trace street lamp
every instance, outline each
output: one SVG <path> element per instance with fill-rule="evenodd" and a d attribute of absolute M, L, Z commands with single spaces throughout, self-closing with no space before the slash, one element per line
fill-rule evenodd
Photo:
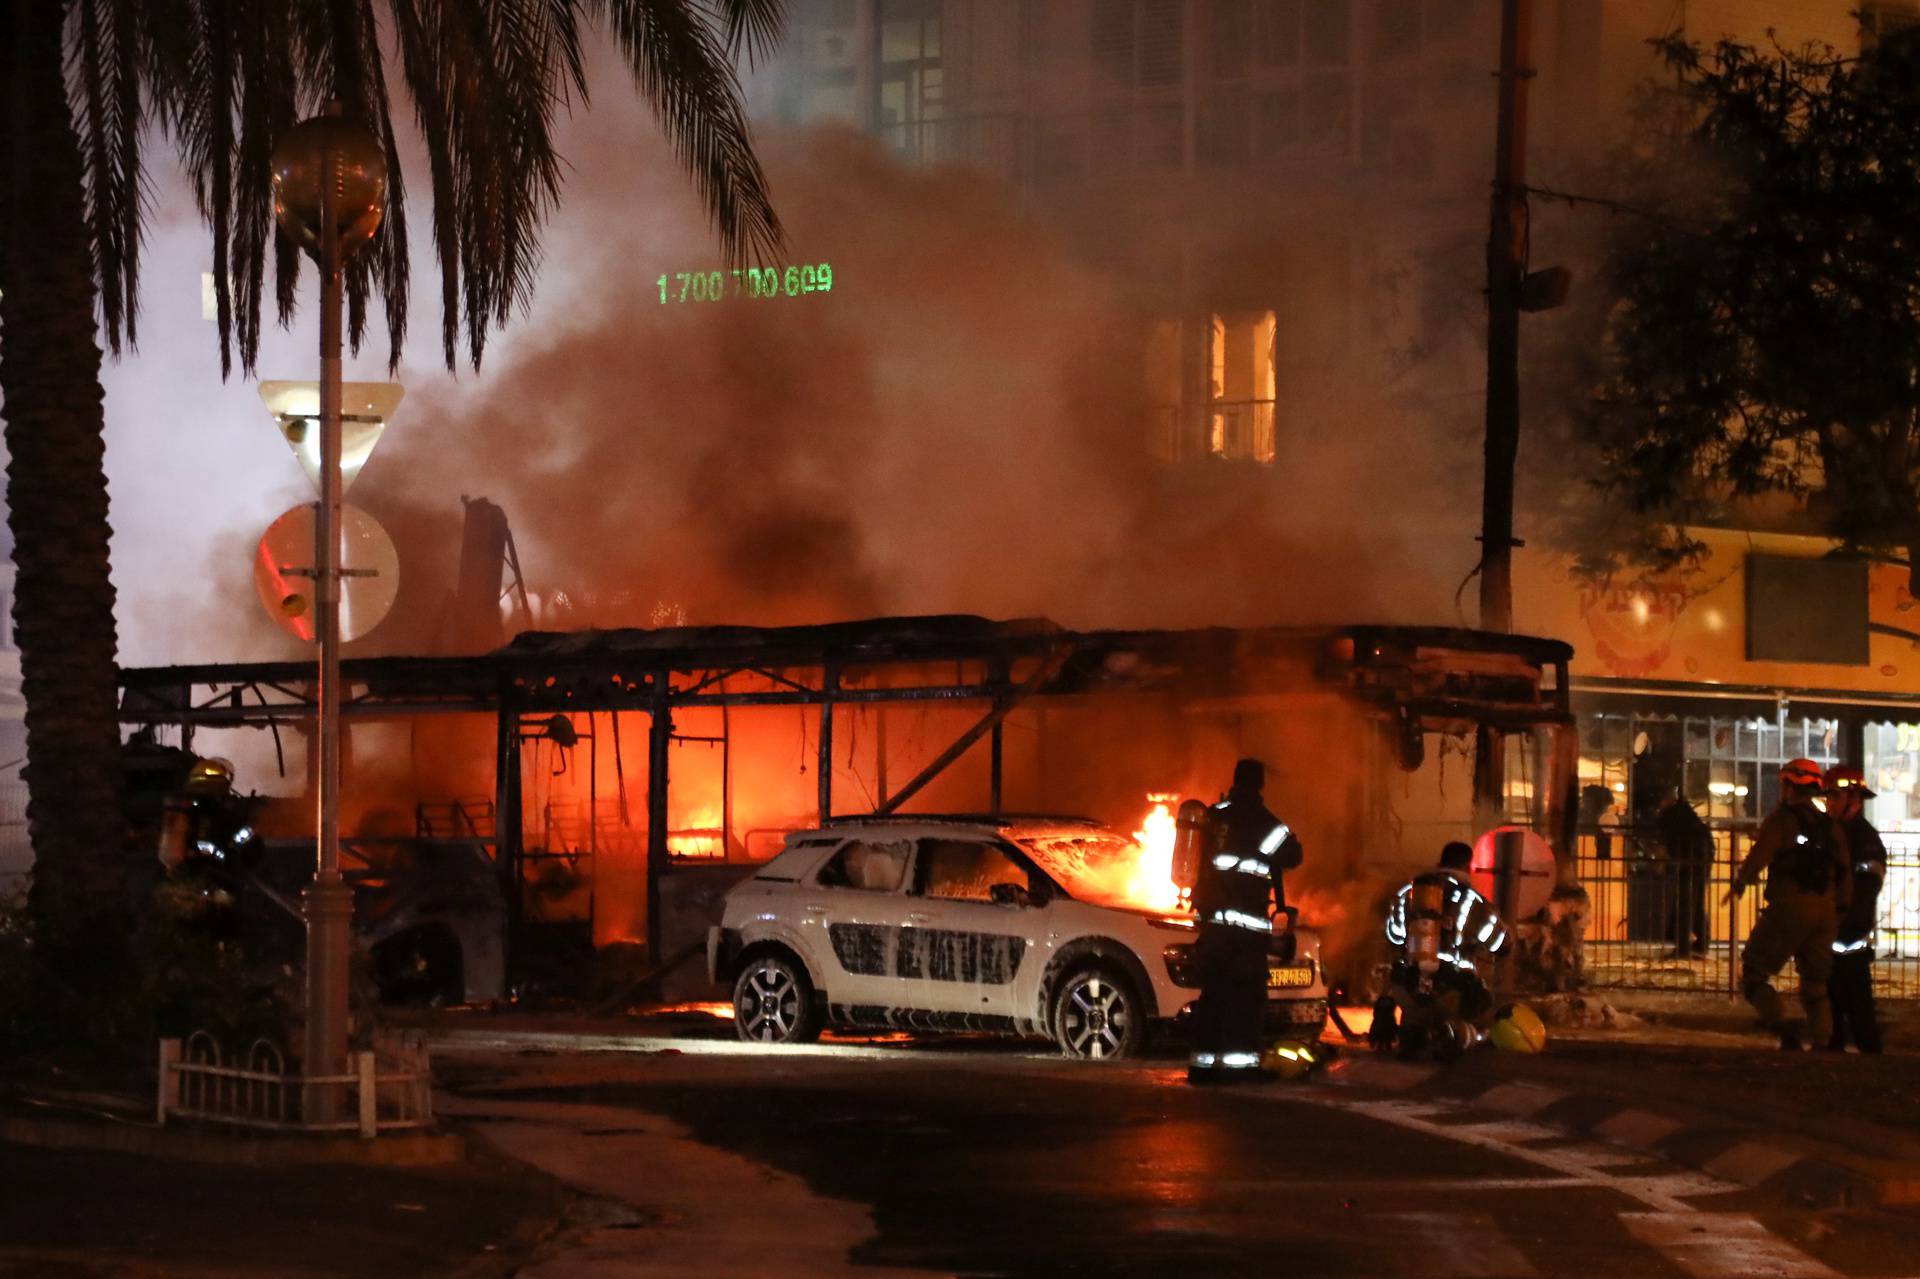
<path fill-rule="evenodd" d="M 320 748 L 316 875 L 304 896 L 307 928 L 306 995 L 303 1071 L 307 1076 L 344 1074 L 347 1060 L 348 968 L 352 896 L 339 871 L 340 732 L 339 643 L 341 480 L 341 346 L 343 261 L 372 239 L 384 214 L 387 176 L 384 152 L 374 135 L 346 120 L 337 101 L 323 115 L 298 123 L 277 142 L 271 157 L 275 216 L 283 230 L 317 260 L 322 288 L 320 320 L 320 495 L 315 522 L 315 622 L 319 645 L 319 733 Z M 342 1092 L 338 1085 L 308 1086 L 303 1102 L 308 1123 L 337 1120 Z"/>

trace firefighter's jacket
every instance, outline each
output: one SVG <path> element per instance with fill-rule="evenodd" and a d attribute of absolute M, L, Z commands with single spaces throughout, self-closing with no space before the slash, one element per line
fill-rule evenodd
<path fill-rule="evenodd" d="M 1264 806 L 1257 793 L 1232 792 L 1211 810 L 1218 834 L 1212 851 L 1197 869 L 1193 900 L 1200 923 L 1263 933 L 1272 932 L 1268 900 L 1281 909 L 1285 904 L 1283 872 L 1301 864 L 1304 849 L 1289 827 Z"/>
<path fill-rule="evenodd" d="M 1763 871 L 1767 874 L 1766 898 L 1770 901 L 1780 889 L 1816 896 L 1831 894 L 1839 911 L 1845 913 L 1851 900 L 1853 861 L 1846 832 L 1834 818 L 1805 803 L 1782 803 L 1764 820 L 1736 874 L 1736 884 L 1750 886 L 1758 882 Z"/>
<path fill-rule="evenodd" d="M 1436 936 L 1436 958 L 1441 965 L 1469 972 L 1475 971 L 1477 956 L 1497 954 L 1508 943 L 1507 929 L 1490 902 L 1471 885 L 1466 876 L 1449 868 L 1424 873 L 1399 889 L 1386 917 L 1385 936 L 1393 946 L 1407 953 L 1410 934 L 1421 932 L 1423 910 L 1415 903 L 1416 890 L 1429 889 L 1420 896 L 1435 899 L 1437 919 L 1429 918 Z"/>
<path fill-rule="evenodd" d="M 1881 837 L 1862 813 L 1843 825 L 1852 859 L 1851 894 L 1846 908 L 1841 911 L 1837 937 L 1832 946 L 1837 954 L 1869 950 L 1872 933 L 1877 921 L 1879 894 L 1886 875 L 1887 852 Z"/>

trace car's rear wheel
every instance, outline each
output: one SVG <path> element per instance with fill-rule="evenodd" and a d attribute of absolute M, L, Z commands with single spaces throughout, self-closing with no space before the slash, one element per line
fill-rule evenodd
<path fill-rule="evenodd" d="M 756 1042 L 786 1044 L 813 1042 L 820 1034 L 820 1021 L 810 980 L 799 964 L 787 956 L 769 953 L 749 958 L 736 980 L 733 993 L 736 1032 L 741 1039 Z"/>
<path fill-rule="evenodd" d="M 1068 1056 L 1088 1060 L 1109 1060 L 1135 1056 L 1144 1048 L 1147 1026 L 1144 1000 L 1131 980 L 1110 968 L 1095 965 L 1073 970 L 1058 986 L 1053 1002 L 1051 1023 L 1058 1046 Z"/>

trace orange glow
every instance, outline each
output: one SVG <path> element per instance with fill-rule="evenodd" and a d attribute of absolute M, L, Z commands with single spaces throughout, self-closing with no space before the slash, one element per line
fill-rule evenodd
<path fill-rule="evenodd" d="M 1171 877 L 1173 853 L 1176 834 L 1176 821 L 1172 806 L 1179 799 L 1176 794 L 1152 793 L 1147 798 L 1151 807 L 1133 838 L 1141 852 L 1135 874 L 1127 887 L 1127 895 L 1140 905 L 1153 910 L 1174 911 L 1181 908 L 1181 891 Z"/>
<path fill-rule="evenodd" d="M 688 1001 L 679 1003 L 645 1009 L 647 1015 L 666 1015 L 701 1014 L 724 1019 L 732 1019 L 735 1015 L 735 1010 L 732 1004 L 724 1001 Z"/>
<path fill-rule="evenodd" d="M 667 843 L 669 856 L 689 860 L 724 861 L 727 855 L 720 813 L 712 808 L 703 808 L 691 814 L 683 827 L 668 831 Z"/>

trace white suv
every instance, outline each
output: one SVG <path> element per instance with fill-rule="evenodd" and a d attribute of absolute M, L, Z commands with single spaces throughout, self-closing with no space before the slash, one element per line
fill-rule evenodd
<path fill-rule="evenodd" d="M 988 1031 L 1051 1036 L 1070 1057 L 1118 1058 L 1141 1051 L 1152 1023 L 1182 1019 L 1197 996 L 1193 918 L 1136 906 L 1128 890 L 1139 869 L 1134 843 L 1100 824 L 1076 818 L 911 816 L 849 819 L 789 836 L 782 852 L 727 895 L 721 924 L 708 932 L 709 972 L 716 982 L 732 984 L 737 1031 L 743 1039 L 773 1043 L 809 1042 L 826 1023 L 877 1028 Z M 1282 924 L 1275 937 L 1269 969 L 1269 1019 L 1295 1037 L 1317 1036 L 1327 1011 L 1317 935 Z"/>

